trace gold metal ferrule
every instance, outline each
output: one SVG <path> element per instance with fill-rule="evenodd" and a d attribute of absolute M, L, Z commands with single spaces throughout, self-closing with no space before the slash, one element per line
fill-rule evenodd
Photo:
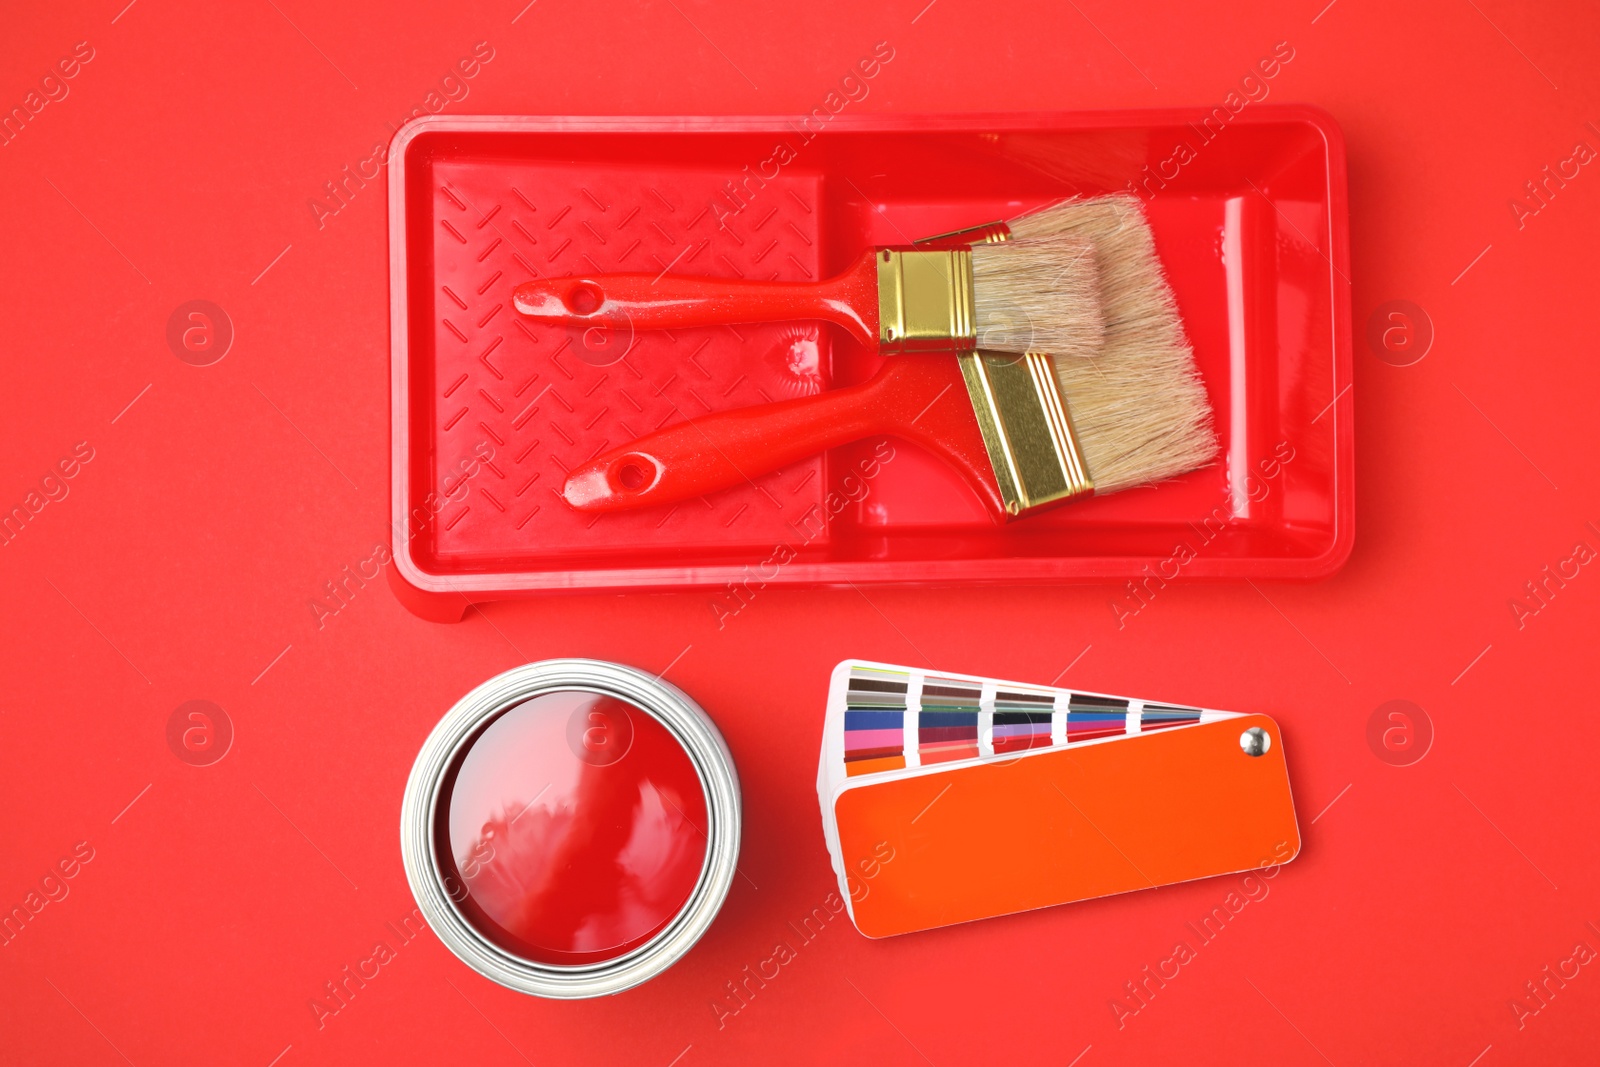
<path fill-rule="evenodd" d="M 964 245 L 969 246 L 978 244 L 999 243 L 1009 241 L 1012 235 L 1007 224 L 1002 220 L 978 225 L 919 239 L 913 242 L 915 247 L 922 248 L 930 247 L 941 248 Z"/>
<path fill-rule="evenodd" d="M 970 250 L 963 248 L 954 250 L 882 251 L 877 256 L 880 350 L 886 354 L 972 351 L 976 342 L 973 271 Z"/>
<path fill-rule="evenodd" d="M 1043 353 L 1029 353 L 1021 356 L 977 351 L 958 355 L 958 360 L 1008 515 L 1015 516 L 1043 505 L 1091 492 L 1094 488 L 1061 393 L 1052 357 Z"/>

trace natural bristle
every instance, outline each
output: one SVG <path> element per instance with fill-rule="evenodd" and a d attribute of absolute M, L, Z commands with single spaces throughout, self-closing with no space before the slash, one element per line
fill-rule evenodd
<path fill-rule="evenodd" d="M 1130 210 L 1143 219 L 1137 198 L 1127 194 L 1116 194 L 1100 197 L 1061 200 L 1007 220 L 1006 227 L 1013 239 L 1030 241 L 1063 237 L 1073 237 L 1097 239 L 1105 233 L 1105 225 L 1113 216 L 1105 209 L 1115 207 L 1114 217 L 1119 222 Z"/>
<path fill-rule="evenodd" d="M 980 349 L 1012 352 L 1045 351 L 1062 358 L 1081 358 L 1100 350 L 1104 328 L 1097 251 L 1088 239 L 1063 237 L 1034 241 L 1012 241 L 974 246 L 971 251 L 977 344 Z"/>
<path fill-rule="evenodd" d="M 1008 223 L 1017 239 L 1072 238 L 1093 242 L 1104 318 L 1104 340 L 1098 356 L 1071 359 L 1056 351 L 1054 363 L 1084 459 L 1098 495 L 1161 480 L 1207 465 L 1219 453 L 1211 409 L 1139 202 L 1130 194 L 1068 201 Z"/>

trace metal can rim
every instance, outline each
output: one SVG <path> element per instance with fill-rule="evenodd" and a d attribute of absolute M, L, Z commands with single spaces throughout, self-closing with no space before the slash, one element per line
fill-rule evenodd
<path fill-rule="evenodd" d="M 447 948 L 475 971 L 508 988 L 547 998 L 578 999 L 619 993 L 657 976 L 686 954 L 711 925 L 730 889 L 736 867 L 741 831 L 740 789 L 730 752 L 713 722 L 693 700 L 671 683 L 622 664 L 574 658 L 546 660 L 513 668 L 486 681 L 461 698 L 438 722 L 421 748 L 409 776 L 402 803 L 400 832 L 403 863 L 410 888 L 426 921 Z M 670 924 L 643 945 L 616 959 L 580 966 L 543 965 L 508 953 L 477 932 L 454 905 L 435 851 L 434 821 L 444 775 L 481 727 L 499 714 L 537 694 L 562 689 L 596 691 L 631 702 L 659 720 L 685 748 L 705 791 L 707 807 L 707 854 L 701 874 L 687 903 Z"/>

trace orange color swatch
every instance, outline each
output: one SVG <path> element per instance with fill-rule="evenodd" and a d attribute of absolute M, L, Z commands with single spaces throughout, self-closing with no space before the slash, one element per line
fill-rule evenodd
<path fill-rule="evenodd" d="M 869 894 L 852 904 L 854 922 L 864 935 L 880 937 L 1267 866 L 1292 860 L 1300 846 L 1280 731 L 1266 715 L 1243 715 L 1216 721 L 1131 735 L 1097 743 L 1054 748 L 922 774 L 909 774 L 847 786 L 833 800 L 843 870 L 877 859 L 886 841 L 896 858 L 882 865 Z M 1266 733 L 1266 751 L 1252 756 L 1245 733 L 1255 727 Z"/>

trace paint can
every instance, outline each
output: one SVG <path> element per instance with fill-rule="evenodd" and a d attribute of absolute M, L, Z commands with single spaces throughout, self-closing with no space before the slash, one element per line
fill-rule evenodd
<path fill-rule="evenodd" d="M 677 687 L 633 668 L 596 660 L 566 659 L 539 662 L 504 672 L 465 695 L 428 736 L 412 769 L 401 808 L 401 845 L 408 882 L 426 921 L 449 949 L 476 971 L 509 988 L 544 997 L 574 999 L 618 993 L 653 978 L 682 957 L 707 930 L 724 902 L 735 872 L 741 832 L 740 790 L 730 753 L 711 719 Z"/>

